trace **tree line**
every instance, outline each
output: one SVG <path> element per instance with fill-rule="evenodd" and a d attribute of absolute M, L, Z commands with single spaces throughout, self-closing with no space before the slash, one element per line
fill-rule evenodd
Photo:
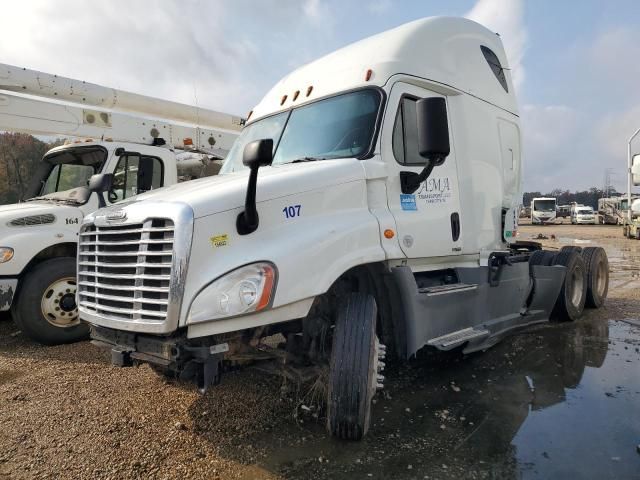
<path fill-rule="evenodd" d="M 51 143 L 44 142 L 28 134 L 4 132 L 0 132 L 0 204 L 9 204 L 14 203 L 22 199 L 35 171 L 45 153 L 50 149 L 63 143 L 59 140 Z"/>
<path fill-rule="evenodd" d="M 525 192 L 523 196 L 523 206 L 530 206 L 532 198 L 548 197 L 557 198 L 557 205 L 568 205 L 574 202 L 587 206 L 591 206 L 596 211 L 598 206 L 598 199 L 605 197 L 611 197 L 621 195 L 614 188 L 610 188 L 608 192 L 596 187 L 592 187 L 587 190 L 571 192 L 569 190 L 555 189 L 548 193 L 534 192 Z"/>

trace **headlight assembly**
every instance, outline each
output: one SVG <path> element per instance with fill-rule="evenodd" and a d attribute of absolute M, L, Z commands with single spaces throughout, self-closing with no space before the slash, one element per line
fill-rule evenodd
<path fill-rule="evenodd" d="M 276 286 L 276 269 L 272 264 L 265 262 L 260 262 L 241 267 L 222 276 L 203 289 L 196 297 L 191 306 L 188 318 L 188 323 L 194 323 L 237 316 L 260 311 L 270 306 Z"/>

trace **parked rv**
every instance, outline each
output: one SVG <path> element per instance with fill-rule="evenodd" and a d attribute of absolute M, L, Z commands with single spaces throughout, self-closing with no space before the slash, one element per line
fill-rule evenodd
<path fill-rule="evenodd" d="M 531 204 L 531 220 L 532 224 L 541 224 L 541 225 L 555 222 L 556 218 L 556 199 L 554 198 L 541 197 L 532 199 Z"/>
<path fill-rule="evenodd" d="M 595 214 L 593 208 L 588 206 L 579 205 L 572 209 L 570 216 L 572 224 L 595 224 L 597 223 Z"/>

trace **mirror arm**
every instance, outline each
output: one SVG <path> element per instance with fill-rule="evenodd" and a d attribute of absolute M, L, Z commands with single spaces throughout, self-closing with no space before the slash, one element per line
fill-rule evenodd
<path fill-rule="evenodd" d="M 99 208 L 103 208 L 107 206 L 103 191 L 97 191 L 96 193 L 98 198 Z"/>
<path fill-rule="evenodd" d="M 429 160 L 427 164 L 419 174 L 408 171 L 401 171 L 400 174 L 401 190 L 403 194 L 413 194 L 430 175 L 434 167 L 438 163 L 435 161 Z"/>
<path fill-rule="evenodd" d="M 245 210 L 238 215 L 236 223 L 238 234 L 245 235 L 252 233 L 258 228 L 259 222 L 259 218 L 256 205 L 256 190 L 258 167 L 256 166 L 250 170 L 247 192 L 245 202 Z"/>

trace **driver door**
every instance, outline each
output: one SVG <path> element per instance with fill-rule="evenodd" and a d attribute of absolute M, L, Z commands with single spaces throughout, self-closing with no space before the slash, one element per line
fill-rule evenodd
<path fill-rule="evenodd" d="M 417 133 L 416 101 L 421 98 L 443 96 L 431 91 L 409 84 L 398 82 L 393 86 L 389 98 L 382 141 L 382 154 L 389 168 L 389 174 L 387 179 L 388 207 L 395 218 L 400 246 L 408 258 L 441 257 L 462 254 L 462 238 L 457 166 L 451 124 L 451 115 L 448 107 L 449 129 L 451 151 L 443 165 L 435 167 L 425 182 L 413 193 L 402 193 L 400 179 L 400 172 L 405 171 L 420 173 L 426 164 L 426 160 L 418 154 Z"/>

